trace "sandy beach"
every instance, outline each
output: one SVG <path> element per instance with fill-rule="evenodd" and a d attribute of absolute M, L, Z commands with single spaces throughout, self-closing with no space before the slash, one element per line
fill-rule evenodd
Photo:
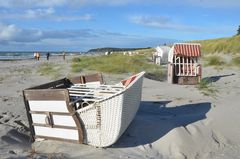
<path fill-rule="evenodd" d="M 138 113 L 128 128 L 118 141 L 110 147 L 106 148 L 97 148 L 90 146 L 47 140 L 31 144 L 29 140 L 29 133 L 28 122 L 22 94 L 23 89 L 45 83 L 53 80 L 52 76 L 44 76 L 39 73 L 38 69 L 42 63 L 47 63 L 46 59 L 40 59 L 40 61 L 30 60 L 8 61 L 0 61 L 0 141 L 0 158 L 84 158 L 89 159 L 98 158 L 111 159 L 115 158 L 148 159 L 152 158 L 165 159 L 232 159 L 239 158 L 240 154 L 240 115 L 240 69 L 233 67 L 229 67 L 219 70 L 212 67 L 203 67 L 203 77 L 212 81 L 211 85 L 217 90 L 215 94 L 206 96 L 193 85 L 175 85 L 144 78 L 142 99 Z M 59 77 L 60 78 L 83 74 L 71 73 L 71 57 L 69 56 L 64 60 L 60 57 L 50 58 L 49 63 L 53 63 L 61 65 Z M 102 74 L 107 82 L 112 84 L 128 76 L 127 74 L 119 75 Z"/>

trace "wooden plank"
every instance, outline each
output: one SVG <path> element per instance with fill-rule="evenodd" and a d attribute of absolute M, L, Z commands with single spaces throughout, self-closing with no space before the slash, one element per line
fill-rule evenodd
<path fill-rule="evenodd" d="M 71 140 L 77 140 L 79 139 L 78 132 L 77 130 L 68 129 L 58 128 L 45 127 L 39 126 L 34 126 L 35 132 L 38 137 L 38 135 L 40 136 L 44 136 L 56 138 L 59 138 Z"/>
<path fill-rule="evenodd" d="M 59 80 L 58 80 L 44 84 L 37 86 L 29 88 L 30 89 L 42 89 L 57 88 L 66 88 L 70 86 L 71 85 L 73 84 L 66 78 L 64 78 Z"/>
<path fill-rule="evenodd" d="M 65 142 L 78 143 L 79 143 L 78 140 L 74 140 L 61 138 L 52 137 L 46 136 L 36 135 L 35 138 L 37 139 L 38 138 L 43 139 L 56 140 Z"/>
<path fill-rule="evenodd" d="M 61 112 L 51 112 L 51 114 L 56 115 L 70 116 L 72 115 L 68 112 L 69 113 Z M 46 114 L 46 111 L 29 111 L 30 114 Z"/>
<path fill-rule="evenodd" d="M 69 101 L 68 90 L 66 89 L 38 89 L 36 90 L 24 90 L 24 93 L 27 100 L 46 100 L 44 101 L 49 100 L 62 100 Z"/>
<path fill-rule="evenodd" d="M 51 117 L 53 122 L 53 126 L 57 125 L 62 126 L 69 126 L 76 127 L 76 124 L 72 117 L 73 116 L 70 116 L 56 115 L 50 114 L 52 115 Z M 43 124 L 47 124 L 45 120 L 46 120 L 47 115 L 45 114 L 32 114 L 33 123 Z"/>
<path fill-rule="evenodd" d="M 69 126 L 57 125 L 53 125 L 51 128 L 65 129 L 76 130 L 77 130 L 77 127 L 75 126 Z M 49 125 L 41 123 L 34 123 L 31 125 L 41 127 L 46 127 L 50 128 Z"/>
<path fill-rule="evenodd" d="M 67 113 L 69 112 L 67 107 L 66 105 L 66 101 L 56 101 L 52 100 L 52 101 L 47 100 L 49 101 L 44 101 L 40 100 L 40 101 L 35 100 L 31 100 L 30 102 L 29 100 L 29 106 L 31 111 L 38 111 L 55 112 L 63 112 Z"/>

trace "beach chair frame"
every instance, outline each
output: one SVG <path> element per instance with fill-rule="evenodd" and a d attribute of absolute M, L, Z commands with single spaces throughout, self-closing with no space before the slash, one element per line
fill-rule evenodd
<path fill-rule="evenodd" d="M 117 85 L 99 85 L 77 84 L 72 84 L 72 82 L 66 78 L 24 90 L 23 93 L 30 128 L 33 142 L 37 138 L 44 139 L 49 139 L 89 144 L 98 147 L 106 147 L 111 145 L 116 142 L 129 125 L 135 116 L 141 101 L 142 83 L 144 72 L 142 72 L 123 81 Z M 83 101 L 88 103 L 80 108 L 78 104 L 84 102 Z"/>

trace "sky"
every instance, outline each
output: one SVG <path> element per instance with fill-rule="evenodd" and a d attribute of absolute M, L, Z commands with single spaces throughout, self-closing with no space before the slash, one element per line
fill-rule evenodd
<path fill-rule="evenodd" d="M 239 17 L 240 4 L 240 0 L 0 0 L 0 51 L 86 51 L 92 48 L 111 47 L 133 48 L 138 47 L 153 47 L 167 43 L 218 38 L 231 36 L 235 35 L 240 24 L 240 15 Z"/>

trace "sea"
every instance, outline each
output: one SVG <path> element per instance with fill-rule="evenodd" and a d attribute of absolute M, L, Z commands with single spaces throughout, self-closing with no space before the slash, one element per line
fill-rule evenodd
<path fill-rule="evenodd" d="M 0 61 L 8 61 L 21 60 L 34 59 L 34 53 L 36 52 L 0 52 Z M 64 53 L 62 52 L 49 52 L 50 54 L 50 56 L 60 56 Z M 83 53 L 81 52 L 65 52 L 67 56 L 68 55 L 79 55 Z M 41 56 L 42 57 L 46 57 L 47 52 L 40 52 Z"/>

